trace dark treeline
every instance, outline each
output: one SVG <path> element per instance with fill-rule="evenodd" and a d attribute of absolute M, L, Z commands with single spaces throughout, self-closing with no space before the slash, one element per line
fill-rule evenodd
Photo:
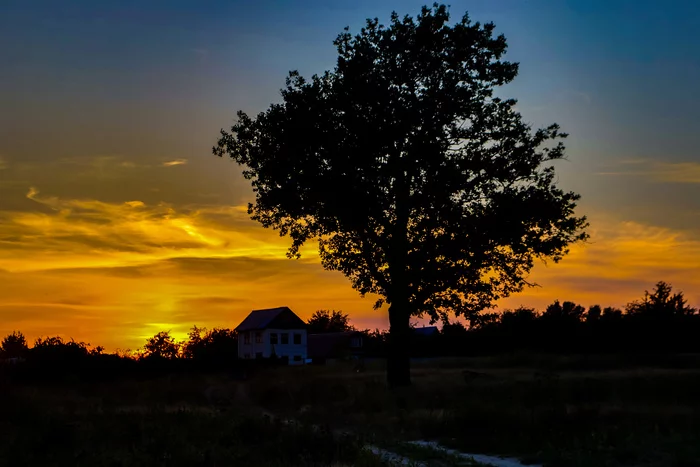
<path fill-rule="evenodd" d="M 207 329 L 195 326 L 189 331 L 187 341 L 179 342 L 167 331 L 162 331 L 147 339 L 144 347 L 135 351 L 119 351 L 107 354 L 101 346 L 93 347 L 88 343 L 56 337 L 38 338 L 31 347 L 22 332 L 13 332 L 0 342 L 0 376 L 21 380 L 46 382 L 77 379 L 84 380 L 109 380 L 117 378 L 150 378 L 177 372 L 229 371 L 236 375 L 244 376 L 252 364 L 237 359 L 237 339 L 234 330 L 221 328 Z M 272 362 L 255 362 L 257 366 Z"/>
<path fill-rule="evenodd" d="M 468 327 L 460 323 L 443 322 L 440 331 L 430 335 L 415 333 L 411 347 L 412 357 L 463 356 L 494 355 L 517 352 L 573 354 L 700 352 L 700 312 L 688 305 L 682 292 L 673 293 L 671 285 L 660 281 L 651 292 L 646 292 L 641 300 L 631 302 L 623 309 L 595 305 L 587 307 L 568 301 L 556 301 L 542 311 L 524 307 L 499 313 L 482 313 L 470 321 Z M 73 377 L 99 379 L 130 376 L 137 377 L 150 377 L 175 371 L 228 371 L 243 377 L 259 365 L 272 365 L 283 362 L 238 360 L 237 355 L 237 337 L 234 330 L 223 328 L 207 329 L 193 326 L 186 341 L 178 341 L 166 330 L 147 339 L 144 347 L 135 351 L 105 353 L 101 346 L 93 347 L 88 343 L 54 337 L 38 338 L 31 347 L 22 333 L 14 332 L 0 341 L 0 360 L 2 364 L 2 374 L 30 380 L 53 380 Z M 319 310 L 307 321 L 309 333 L 357 331 L 346 314 L 340 311 Z M 379 330 L 361 330 L 365 357 L 385 357 L 388 332 Z"/>
<path fill-rule="evenodd" d="M 542 311 L 524 307 L 499 313 L 485 313 L 474 318 L 467 328 L 460 323 L 444 323 L 440 333 L 428 338 L 418 339 L 413 347 L 415 356 L 456 355 L 485 355 L 524 351 L 541 353 L 598 354 L 608 353 L 687 352 L 700 352 L 700 315 L 696 309 L 689 306 L 682 292 L 674 293 L 671 286 L 664 282 L 658 282 L 652 292 L 647 291 L 642 299 L 630 303 L 623 309 L 594 305 L 587 307 L 568 301 L 556 301 Z"/>

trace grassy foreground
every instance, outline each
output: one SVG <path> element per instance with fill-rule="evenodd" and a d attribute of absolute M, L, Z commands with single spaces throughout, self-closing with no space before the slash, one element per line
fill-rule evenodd
<path fill-rule="evenodd" d="M 547 466 L 601 467 L 610 466 L 662 467 L 700 466 L 700 366 L 697 357 L 678 356 L 673 358 L 642 358 L 635 361 L 613 357 L 585 358 L 501 358 L 434 360 L 414 365 L 414 386 L 396 393 L 387 390 L 380 364 L 359 375 L 342 367 L 277 369 L 273 385 L 270 378 L 258 378 L 250 382 L 248 390 L 256 402 L 273 410 L 308 420 L 360 431 L 365 435 L 385 444 L 418 439 L 435 440 L 464 452 L 512 456 Z"/>
<path fill-rule="evenodd" d="M 207 397 L 207 382 L 168 378 L 164 380 L 114 385 L 19 387 L 3 387 L 0 405 L 0 466 L 229 466 L 240 465 L 285 466 L 313 465 L 324 466 L 381 466 L 377 458 L 362 449 L 362 444 L 354 437 L 344 437 L 302 427 L 291 427 L 262 417 L 244 404 L 232 404 L 226 407 L 211 404 Z"/>
<path fill-rule="evenodd" d="M 433 465 L 449 465 L 449 460 L 422 455 L 401 442 L 424 439 L 440 441 L 443 445 L 471 453 L 514 456 L 549 466 L 597 466 L 673 467 L 700 466 L 700 368 L 697 357 L 676 357 L 652 362 L 652 357 L 634 362 L 606 357 L 597 362 L 587 358 L 520 358 L 431 360 L 414 365 L 414 387 L 399 391 L 387 390 L 381 362 L 369 364 L 363 373 L 352 372 L 352 365 L 265 369 L 246 381 L 232 381 L 224 375 L 197 376 L 175 375 L 151 380 L 108 383 L 67 382 L 51 385 L 0 383 L 0 466 L 34 465 L 107 466 L 351 465 L 378 466 L 380 462 L 361 447 L 368 442 Z M 304 422 L 306 429 L 275 423 L 260 415 L 265 411 Z M 338 430 L 352 432 L 351 436 L 338 435 Z"/>

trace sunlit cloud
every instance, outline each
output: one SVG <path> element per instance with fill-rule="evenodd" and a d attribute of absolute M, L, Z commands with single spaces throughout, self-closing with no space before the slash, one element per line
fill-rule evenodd
<path fill-rule="evenodd" d="M 9 167 L 9 163 L 8 161 L 4 159 L 2 155 L 0 155 L 0 170 L 3 170 L 8 168 Z"/>
<path fill-rule="evenodd" d="M 187 159 L 177 159 L 169 161 L 163 162 L 162 166 L 169 167 L 173 166 L 184 165 L 188 163 Z"/>
<path fill-rule="evenodd" d="M 113 267 L 183 256 L 208 257 L 250 256 L 261 257 L 285 257 L 288 242 L 270 231 L 261 232 L 257 225 L 248 219 L 245 207 L 201 206 L 176 209 L 167 204 L 148 205 L 138 199 L 122 203 L 107 203 L 95 200 L 64 199 L 41 194 L 37 188 L 31 187 L 26 197 L 49 209 L 43 212 L 1 212 L 3 247 L 0 251 L 0 268 L 10 271 L 41 270 L 83 265 L 87 267 Z"/>
<path fill-rule="evenodd" d="M 665 162 L 642 159 L 633 159 L 621 162 L 619 165 L 625 165 L 624 169 L 620 170 L 603 171 L 598 173 L 599 175 L 612 176 L 633 176 L 646 178 L 653 181 L 663 183 L 681 183 L 700 184 L 700 162 Z"/>
<path fill-rule="evenodd" d="M 675 287 L 683 290 L 695 305 L 700 305 L 700 237 L 690 232 L 675 231 L 664 227 L 646 225 L 634 222 L 620 222 L 600 217 L 597 223 L 592 218 L 591 238 L 589 243 L 574 246 L 569 255 L 558 264 L 536 267 L 530 279 L 542 286 L 527 290 L 523 293 L 503 301 L 502 306 L 516 306 L 522 303 L 528 303 L 542 307 L 556 299 L 578 301 L 588 305 L 596 303 L 619 306 L 641 297 L 645 289 L 651 289 L 658 280 L 670 281 Z"/>
<path fill-rule="evenodd" d="M 181 339 L 192 325 L 234 327 L 251 309 L 287 305 L 305 318 L 319 308 L 347 310 L 360 328 L 387 328 L 386 310 L 372 311 L 373 297 L 361 298 L 342 274 L 323 270 L 319 263 L 314 242 L 306 246 L 301 262 L 285 258 L 290 241 L 250 220 L 244 205 L 178 205 L 146 202 L 138 199 L 112 203 L 89 198 L 77 199 L 50 195 L 34 185 L 24 194 L 37 208 L 30 210 L 0 211 L 0 281 L 4 288 L 0 300 L 0 335 L 19 328 L 31 338 L 53 333 L 115 348 L 134 348 L 143 344 L 144 338 L 161 330 L 170 330 Z M 529 279 L 541 285 L 499 302 L 500 309 L 523 304 L 542 308 L 556 299 L 619 306 L 638 298 L 658 280 L 666 280 L 685 292 L 693 305 L 700 305 L 700 238 L 696 233 L 625 221 L 591 213 L 591 240 L 588 244 L 576 245 L 560 264 L 537 265 Z"/>

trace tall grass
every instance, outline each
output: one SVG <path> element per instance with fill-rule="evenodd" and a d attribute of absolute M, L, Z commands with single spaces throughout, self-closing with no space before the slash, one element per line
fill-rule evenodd
<path fill-rule="evenodd" d="M 250 382 L 248 390 L 256 403 L 306 420 L 363 431 L 368 436 L 388 442 L 413 439 L 436 439 L 449 446 L 472 452 L 516 456 L 554 466 L 641 466 L 700 465 L 700 369 L 625 367 L 614 360 L 602 365 L 605 370 L 591 370 L 595 365 L 572 359 L 551 358 L 548 362 L 531 358 L 524 366 L 504 368 L 503 362 L 463 359 L 421 363 L 414 371 L 414 386 L 400 391 L 390 391 L 384 383 L 383 374 L 375 368 L 363 373 L 352 373 L 350 367 L 283 369 Z"/>
<path fill-rule="evenodd" d="M 341 437 L 330 432 L 303 427 L 284 425 L 262 417 L 243 404 L 232 403 L 224 407 L 212 405 L 204 395 L 208 381 L 185 381 L 176 378 L 111 386 L 67 384 L 50 387 L 4 387 L 0 404 L 0 466 L 221 466 L 244 465 L 281 466 L 316 465 L 347 465 L 376 466 L 380 463 L 362 448 L 361 442 L 356 437 Z"/>

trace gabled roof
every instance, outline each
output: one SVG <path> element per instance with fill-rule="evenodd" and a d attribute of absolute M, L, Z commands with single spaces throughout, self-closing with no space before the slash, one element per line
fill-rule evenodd
<path fill-rule="evenodd" d="M 306 323 L 297 316 L 292 310 L 287 307 L 277 307 L 268 309 L 254 310 L 234 329 L 238 332 L 243 332 L 257 330 L 261 330 L 269 328 L 282 329 L 304 329 L 307 327 Z"/>
<path fill-rule="evenodd" d="M 418 335 L 423 336 L 428 336 L 439 333 L 438 332 L 438 328 L 435 326 L 429 326 L 425 327 L 426 326 L 419 328 L 414 328 L 414 332 Z"/>

